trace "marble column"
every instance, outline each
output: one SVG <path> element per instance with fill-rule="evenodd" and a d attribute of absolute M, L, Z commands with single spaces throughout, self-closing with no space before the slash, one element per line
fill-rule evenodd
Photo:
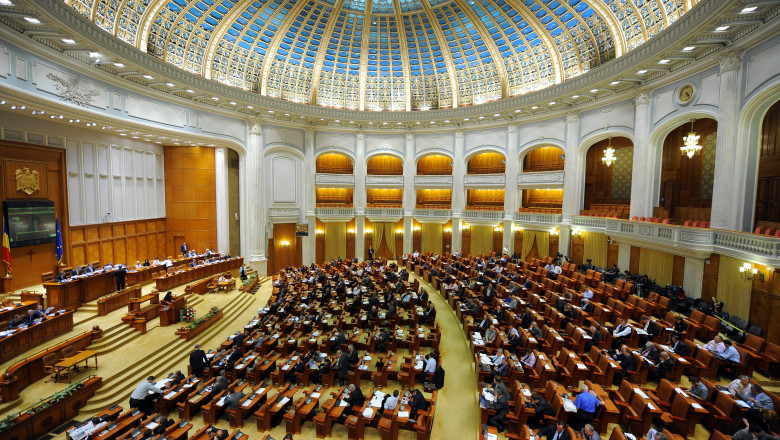
<path fill-rule="evenodd" d="M 242 189 L 244 189 L 243 204 L 240 210 L 245 231 L 242 235 L 242 251 L 247 257 L 248 263 L 263 275 L 267 275 L 267 255 L 266 251 L 267 239 L 266 231 L 268 222 L 267 213 L 265 207 L 265 186 L 263 181 L 265 177 L 263 170 L 263 135 L 262 122 L 258 120 L 250 120 L 246 155 L 242 158 L 245 164 Z"/>
<path fill-rule="evenodd" d="M 355 242 L 356 240 L 355 249 L 355 256 L 358 260 L 362 260 L 366 259 L 365 250 L 365 215 L 356 215 L 355 220 Z"/>
<path fill-rule="evenodd" d="M 558 247 L 558 253 L 568 257 L 570 253 L 571 231 L 571 226 L 568 224 L 561 224 L 559 227 L 559 234 L 558 238 L 559 242 Z"/>
<path fill-rule="evenodd" d="M 355 162 L 353 165 L 354 178 L 355 182 L 353 198 L 356 216 L 356 232 L 355 237 L 356 243 L 355 254 L 358 259 L 362 260 L 366 258 L 365 251 L 365 219 L 367 200 L 367 195 L 365 186 L 366 172 L 365 147 L 365 136 L 363 132 L 358 132 L 356 136 L 356 143 Z"/>
<path fill-rule="evenodd" d="M 464 185 L 464 177 L 466 173 L 465 154 L 465 146 L 464 133 L 461 129 L 455 132 L 455 144 L 454 149 L 453 172 L 452 205 L 452 211 L 453 217 L 461 218 L 462 217 L 466 199 Z"/>
<path fill-rule="evenodd" d="M 507 126 L 507 145 L 506 168 L 506 180 L 504 209 L 505 209 L 503 236 L 503 246 L 509 250 L 511 256 L 514 243 L 514 232 L 512 229 L 512 223 L 514 219 L 514 213 L 519 211 L 519 194 L 517 182 L 519 170 L 518 149 L 518 127 L 514 125 Z"/>
<path fill-rule="evenodd" d="M 216 200 L 217 232 L 217 248 L 220 253 L 229 253 L 229 228 L 230 217 L 228 201 L 229 196 L 228 177 L 227 148 L 215 148 L 215 178 Z"/>
<path fill-rule="evenodd" d="M 460 251 L 462 250 L 462 220 L 459 216 L 458 218 L 453 217 L 452 222 L 452 239 L 451 252 Z"/>
<path fill-rule="evenodd" d="M 659 188 L 657 182 L 660 182 L 660 174 L 661 170 L 657 163 L 661 153 L 660 149 L 652 147 L 648 141 L 650 128 L 649 111 L 651 97 L 649 93 L 642 90 L 635 99 L 633 154 L 632 181 L 630 207 L 630 216 L 643 216 L 647 217 L 652 216 L 654 207 L 658 198 Z"/>
<path fill-rule="evenodd" d="M 310 234 L 306 237 L 302 237 L 302 263 L 308 265 L 315 261 L 316 257 L 316 189 L 314 180 L 316 175 L 315 131 L 308 127 L 305 131 L 304 166 L 304 171 L 301 184 L 303 185 L 304 191 L 300 223 L 308 223 Z"/>
<path fill-rule="evenodd" d="M 413 134 L 407 133 L 405 140 L 405 159 L 403 163 L 403 196 L 402 194 L 404 216 L 413 216 L 416 203 L 416 198 L 414 182 L 414 178 L 416 174 L 415 147 L 415 139 Z"/>
<path fill-rule="evenodd" d="M 413 218 L 410 216 L 404 216 L 403 221 L 403 253 L 409 254 L 413 252 Z M 397 255 L 398 254 L 398 250 L 396 250 Z"/>
<path fill-rule="evenodd" d="M 686 293 L 686 296 L 694 298 L 701 298 L 703 278 L 705 260 L 691 257 L 686 257 L 685 259 L 683 287 Z"/>
<path fill-rule="evenodd" d="M 742 52 L 733 51 L 720 56 L 720 69 L 719 114 L 717 132 L 717 140 L 711 215 L 711 227 L 732 230 L 742 230 L 742 206 L 734 202 L 744 194 L 744 189 L 746 185 L 747 154 L 738 151 L 737 128 L 739 116 L 739 96 L 742 73 Z"/>
<path fill-rule="evenodd" d="M 579 144 L 579 113 L 569 112 L 566 119 L 565 152 L 563 201 L 562 203 L 563 223 L 571 223 L 573 215 L 578 215 L 583 202 L 584 174 L 584 153 L 580 159 Z"/>
<path fill-rule="evenodd" d="M 629 270 L 630 265 L 631 251 L 631 244 L 618 243 L 618 268 L 622 271 Z"/>

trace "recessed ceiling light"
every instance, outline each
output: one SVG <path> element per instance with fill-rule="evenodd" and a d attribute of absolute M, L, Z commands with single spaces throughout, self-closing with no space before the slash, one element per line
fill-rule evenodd
<path fill-rule="evenodd" d="M 581 96 L 579 95 L 574 95 L 573 94 L 572 99 L 577 99 Z"/>
<path fill-rule="evenodd" d="M 162 142 L 161 141 L 157 141 L 154 143 L 158 144 L 162 144 Z"/>
<path fill-rule="evenodd" d="M 430 124 L 434 124 L 437 122 L 435 121 L 431 121 Z"/>
<path fill-rule="evenodd" d="M 617 85 L 621 82 L 619 81 L 613 81 L 609 84 L 612 85 Z"/>
<path fill-rule="evenodd" d="M 482 119 L 484 119 L 484 116 L 479 116 L 480 121 Z"/>
<path fill-rule="evenodd" d="M 449 120 L 445 120 L 444 123 L 450 123 L 450 121 Z"/>
<path fill-rule="evenodd" d="M 169 87 L 173 87 L 176 85 L 173 83 L 169 82 L 165 84 L 165 85 Z"/>
<path fill-rule="evenodd" d="M 590 93 L 596 93 L 600 90 L 595 88 L 593 89 L 592 90 L 591 88 Z"/>
<path fill-rule="evenodd" d="M 127 136 L 127 134 L 125 133 L 120 133 L 120 136 Z"/>
<path fill-rule="evenodd" d="M 100 57 L 100 53 L 96 52 L 90 52 L 89 55 L 92 58 L 96 58 Z"/>
<path fill-rule="evenodd" d="M 35 24 L 40 24 L 40 20 L 32 17 L 24 17 L 24 20 L 30 23 Z"/>
<path fill-rule="evenodd" d="M 220 100 L 219 99 L 218 97 L 211 97 L 211 100 L 216 101 Z"/>
<path fill-rule="evenodd" d="M 383 122 L 383 125 L 387 125 L 387 122 Z"/>
<path fill-rule="evenodd" d="M 402 125 L 402 123 L 401 122 L 397 122 L 397 125 Z"/>
<path fill-rule="evenodd" d="M 234 101 L 229 102 L 230 105 L 236 105 L 236 102 Z"/>
<path fill-rule="evenodd" d="M 247 108 L 248 109 L 252 109 L 255 108 L 251 105 L 248 105 Z"/>
<path fill-rule="evenodd" d="M 531 109 L 534 110 L 538 109 L 538 106 L 532 106 Z"/>
<path fill-rule="evenodd" d="M 720 26 L 715 29 L 715 31 L 725 31 L 731 28 L 730 27 L 729 25 L 723 25 L 725 26 Z"/>
<path fill-rule="evenodd" d="M 416 121 L 416 124 L 418 125 L 421 123 L 418 121 Z"/>
<path fill-rule="evenodd" d="M 682 51 L 687 52 L 693 51 L 696 47 L 692 46 L 687 46 L 682 49 Z"/>
<path fill-rule="evenodd" d="M 0 0 L 0 5 L 5 6 L 13 6 L 13 3 L 9 0 Z"/>
<path fill-rule="evenodd" d="M 553 101 L 549 102 L 549 105 L 556 105 L 557 103 L 556 101 Z"/>
<path fill-rule="evenodd" d="M 290 114 L 289 113 L 285 113 L 284 116 L 290 116 Z"/>
<path fill-rule="evenodd" d="M 72 45 L 76 43 L 75 40 L 74 40 L 70 38 L 64 38 L 60 40 L 63 42 L 63 43 Z"/>
<path fill-rule="evenodd" d="M 140 137 L 136 136 L 132 136 L 132 139 L 137 139 Z"/>
<path fill-rule="evenodd" d="M 338 119 L 337 119 L 333 122 L 338 123 L 341 121 Z"/>
<path fill-rule="evenodd" d="M 117 62 L 113 64 L 115 65 L 114 66 L 118 68 L 124 68 L 125 66 L 125 64 Z"/>
<path fill-rule="evenodd" d="M 268 113 L 272 114 L 275 112 L 272 110 L 268 110 Z"/>
<path fill-rule="evenodd" d="M 188 93 L 192 94 L 193 92 L 194 94 L 194 90 L 190 89 L 189 89 L 184 90 Z"/>
<path fill-rule="evenodd" d="M 663 59 L 659 61 L 659 64 L 667 64 L 671 62 L 671 60 L 667 59 Z"/>
<path fill-rule="evenodd" d="M 144 78 L 148 80 L 150 80 L 154 79 L 153 76 L 149 75 L 143 75 L 143 79 Z"/>
<path fill-rule="evenodd" d="M 741 13 L 750 13 L 754 12 L 757 8 L 757 6 L 753 6 L 749 7 L 746 7 L 741 10 Z M 0 1 L 0 4 L 2 4 L 2 1 Z"/>
<path fill-rule="evenodd" d="M 643 69 L 638 71 L 637 70 L 637 74 L 646 74 L 647 72 L 648 71 Z"/>
<path fill-rule="evenodd" d="M 464 121 L 468 121 L 471 119 L 469 118 L 464 118 Z"/>
<path fill-rule="evenodd" d="M 500 115 L 501 114 L 497 113 L 492 116 L 496 117 L 499 117 Z"/>

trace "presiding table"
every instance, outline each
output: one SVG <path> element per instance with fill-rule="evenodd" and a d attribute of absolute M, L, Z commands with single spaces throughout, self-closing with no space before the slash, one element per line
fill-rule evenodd
<path fill-rule="evenodd" d="M 60 308 L 76 309 L 85 303 L 96 300 L 105 295 L 116 291 L 116 278 L 115 271 L 105 271 L 101 269 L 92 274 L 84 276 L 79 276 L 63 282 L 48 282 L 43 284 L 48 298 L 48 305 Z"/>
<path fill-rule="evenodd" d="M 243 257 L 236 257 L 212 263 L 201 264 L 195 267 L 184 269 L 169 275 L 155 278 L 156 284 L 157 291 L 167 291 L 179 286 L 205 277 L 239 268 L 243 265 Z"/>
<path fill-rule="evenodd" d="M 95 363 L 95 369 L 97 369 L 97 352 L 89 350 L 84 350 L 71 357 L 64 359 L 53 366 L 55 367 L 57 381 L 59 381 L 61 371 L 65 369 L 68 373 L 68 381 L 70 384 L 71 380 L 72 372 L 76 369 L 81 362 L 84 362 L 85 367 L 89 369 L 88 362 L 89 358 L 94 357 Z"/>
<path fill-rule="evenodd" d="M 7 335 L 0 338 L 0 363 L 4 362 L 57 336 L 73 329 L 73 312 L 60 310 L 55 316 L 49 315 L 46 320 L 32 326 L 22 329 L 9 330 L 0 332 L 0 335 L 5 334 Z"/>

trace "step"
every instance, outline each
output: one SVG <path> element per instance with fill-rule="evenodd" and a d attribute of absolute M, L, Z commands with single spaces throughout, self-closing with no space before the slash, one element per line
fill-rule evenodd
<path fill-rule="evenodd" d="M 130 368 L 103 380 L 103 385 L 83 409 L 87 414 L 100 410 L 111 404 L 126 400 L 134 388 L 140 380 L 150 374 L 161 375 L 166 375 L 187 356 L 193 346 L 197 341 L 210 339 L 220 333 L 226 333 L 227 328 L 235 324 L 234 320 L 229 319 L 222 319 L 193 340 L 187 341 L 180 339 L 175 339 L 166 344 L 137 362 Z M 243 295 L 225 306 L 223 310 L 226 318 L 230 317 L 245 310 L 245 305 L 254 300 L 250 295 L 242 294 Z"/>

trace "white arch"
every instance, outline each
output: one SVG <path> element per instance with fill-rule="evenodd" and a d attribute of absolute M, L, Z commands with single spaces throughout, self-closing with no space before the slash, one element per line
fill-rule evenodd
<path fill-rule="evenodd" d="M 507 156 L 506 151 L 498 146 L 494 145 L 483 145 L 468 153 L 464 158 L 466 164 L 476 155 L 488 152 L 492 152 L 501 154 L 506 161 Z"/>
<path fill-rule="evenodd" d="M 415 155 L 414 159 L 416 164 L 421 159 L 428 156 L 436 155 L 447 156 L 450 160 L 454 160 L 454 156 L 452 152 L 442 149 L 434 148 L 436 149 L 428 149 L 420 152 Z"/>
<path fill-rule="evenodd" d="M 719 115 L 716 108 L 711 109 L 707 108 L 698 107 L 689 109 L 680 113 L 676 113 L 661 120 L 659 124 L 652 130 L 648 139 L 650 148 L 662 148 L 664 141 L 668 135 L 670 133 L 681 125 L 693 119 L 702 119 L 706 118 L 713 119 L 719 122 Z"/>
<path fill-rule="evenodd" d="M 321 156 L 327 154 L 337 154 L 342 155 L 347 157 L 351 160 L 354 166 L 355 161 L 355 157 L 352 153 L 345 149 L 341 147 L 334 146 L 325 147 L 322 151 L 316 153 L 315 162 Z"/>
<path fill-rule="evenodd" d="M 743 230 L 751 231 L 755 221 L 755 204 L 757 188 L 760 142 L 762 134 L 762 128 L 765 117 L 769 108 L 780 100 L 780 80 L 766 87 L 758 93 L 745 104 L 740 114 L 737 126 L 737 133 L 738 151 L 744 151 L 747 155 L 744 168 L 734 170 L 745 175 L 744 179 L 734 179 L 737 185 L 744 184 L 744 190 L 735 192 L 735 194 L 743 194 L 743 204 L 736 204 L 737 214 Z"/>
<path fill-rule="evenodd" d="M 387 155 L 394 156 L 400 159 L 403 165 L 405 162 L 405 158 L 403 154 L 394 150 L 386 149 L 381 149 L 379 150 L 375 150 L 371 152 L 366 154 L 365 160 L 367 161 L 374 157 L 383 155 Z"/>
<path fill-rule="evenodd" d="M 282 152 L 290 153 L 294 155 L 298 158 L 304 162 L 305 158 L 303 154 L 299 149 L 292 145 L 283 143 L 270 143 L 272 144 L 267 144 L 265 149 L 263 152 L 263 157 L 266 158 L 270 155 L 275 153 Z"/>
<path fill-rule="evenodd" d="M 610 127 L 609 129 L 605 129 L 594 133 L 581 140 L 577 149 L 577 153 L 580 159 L 579 163 L 584 167 L 585 163 L 584 159 L 590 147 L 603 140 L 613 137 L 624 137 L 629 139 L 634 144 L 634 135 L 633 131 L 625 128 L 617 127 Z"/>
<path fill-rule="evenodd" d="M 516 160 L 518 160 L 518 168 L 519 172 L 522 172 L 524 158 L 532 151 L 539 148 L 550 147 L 558 148 L 562 154 L 566 155 L 565 143 L 555 139 L 543 139 L 530 142 L 520 147 Z"/>

